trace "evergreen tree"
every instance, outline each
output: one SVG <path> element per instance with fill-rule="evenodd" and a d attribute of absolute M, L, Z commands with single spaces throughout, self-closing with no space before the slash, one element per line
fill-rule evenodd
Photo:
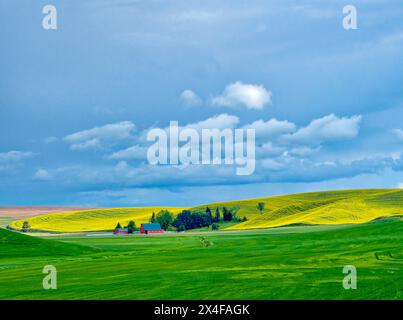
<path fill-rule="evenodd" d="M 220 212 L 218 206 L 215 211 L 214 223 L 215 222 L 219 222 L 221 218 L 220 217 Z"/>
<path fill-rule="evenodd" d="M 122 227 L 119 221 L 115 228 L 116 229 L 121 229 Z"/>
<path fill-rule="evenodd" d="M 207 225 L 211 225 L 213 221 L 212 213 L 209 207 L 206 207 L 206 221 Z"/>
<path fill-rule="evenodd" d="M 155 223 L 156 221 L 155 211 L 154 213 L 153 211 L 152 216 L 150 220 L 150 223 Z"/>
<path fill-rule="evenodd" d="M 223 207 L 223 221 L 231 221 L 232 219 L 232 213 L 225 207 Z"/>

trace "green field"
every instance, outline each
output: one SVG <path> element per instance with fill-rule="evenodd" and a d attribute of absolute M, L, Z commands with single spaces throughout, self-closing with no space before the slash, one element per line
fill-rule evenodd
<path fill-rule="evenodd" d="M 207 227 L 184 232 L 150 236 L 117 236 L 92 232 L 113 229 L 117 222 L 124 224 L 133 219 L 138 224 L 148 221 L 152 213 L 166 208 L 177 215 L 183 208 L 172 207 L 114 208 L 51 214 L 28 218 L 33 231 L 68 232 L 46 237 L 34 232 L 26 234 L 0 229 L 0 299 L 403 299 L 403 190 L 389 189 L 385 190 L 357 190 L 308 193 L 208 204 L 212 211 L 226 207 L 241 217 L 246 216 L 247 222 L 220 222 L 220 231 L 211 232 Z M 45 265 L 54 265 L 58 271 L 58 290 L 42 289 L 42 270 Z M 346 290 L 342 288 L 343 268 L 347 265 L 355 265 L 358 273 L 358 290 Z M 6 218 L 0 222 L 16 229 L 21 227 L 23 220 L 15 221 Z M 207 205 L 188 208 L 194 212 L 204 212 Z M 202 246 L 201 237 L 205 237 L 214 244 L 208 247 Z M 265 208 L 261 214 L 256 207 L 258 202 L 265 202 Z"/>
<path fill-rule="evenodd" d="M 261 230 L 227 231 L 212 233 L 193 233 L 153 236 L 131 236 L 122 237 L 89 235 L 85 236 L 53 237 L 46 239 L 24 235 L 0 228 L 0 299 L 403 299 L 403 220 L 399 218 L 388 218 L 365 224 L 289 227 Z M 42 290 L 42 268 L 49 264 L 56 266 L 58 273 L 58 290 Z M 346 265 L 357 266 L 358 290 L 346 290 L 342 288 L 342 268 Z M 206 247 L 201 246 L 200 235 L 206 236 L 214 245 Z"/>
<path fill-rule="evenodd" d="M 247 217 L 248 221 L 228 226 L 228 230 L 236 230 L 270 228 L 297 224 L 321 224 L 351 224 L 368 222 L 381 217 L 398 216 L 403 215 L 403 189 L 387 189 L 375 190 L 356 190 L 317 192 L 267 197 L 265 198 L 233 201 L 203 205 L 189 208 L 192 212 L 204 212 L 208 205 L 213 211 L 218 207 L 221 211 L 224 206 L 236 213 L 240 218 Z M 150 219 L 152 212 L 157 212 L 166 208 L 174 214 L 181 212 L 184 208 L 170 207 L 144 207 L 142 208 L 123 208 L 101 209 L 52 214 L 37 216 L 28 219 L 32 230 L 58 232 L 81 232 L 113 230 L 117 223 L 127 224 L 129 220 L 134 220 L 138 226 Z M 11 222 L 10 226 L 15 229 L 21 229 L 24 220 Z M 261 214 L 256 207 L 258 202 L 264 202 L 265 208 Z"/>

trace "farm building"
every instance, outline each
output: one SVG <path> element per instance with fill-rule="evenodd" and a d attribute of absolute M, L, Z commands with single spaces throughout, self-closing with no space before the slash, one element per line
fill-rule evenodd
<path fill-rule="evenodd" d="M 141 224 L 140 231 L 141 234 L 153 234 L 164 233 L 164 232 L 161 228 L 160 224 L 158 223 L 149 223 L 145 224 Z"/>
<path fill-rule="evenodd" d="M 114 234 L 116 235 L 123 234 L 128 234 L 128 228 L 117 228 L 114 230 Z"/>

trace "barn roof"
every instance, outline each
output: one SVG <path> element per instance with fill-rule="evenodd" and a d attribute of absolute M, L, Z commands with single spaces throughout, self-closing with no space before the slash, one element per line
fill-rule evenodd
<path fill-rule="evenodd" d="M 142 224 L 142 225 L 144 229 L 144 230 L 151 231 L 161 230 L 161 227 L 159 223 L 145 223 L 147 224 Z"/>

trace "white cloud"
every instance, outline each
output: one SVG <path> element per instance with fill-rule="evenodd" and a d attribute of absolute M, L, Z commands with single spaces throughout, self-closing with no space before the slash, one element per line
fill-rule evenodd
<path fill-rule="evenodd" d="M 101 142 L 98 140 L 100 139 L 90 139 L 92 140 L 88 140 L 81 143 L 75 143 L 70 146 L 70 149 L 73 150 L 78 150 L 97 149 L 101 149 L 103 148 Z"/>
<path fill-rule="evenodd" d="M 202 101 L 197 94 L 196 94 L 191 90 L 185 90 L 181 93 L 180 97 L 180 101 L 186 106 L 198 106 L 202 104 Z"/>
<path fill-rule="evenodd" d="M 111 155 L 108 157 L 111 159 L 118 160 L 139 159 L 144 159 L 146 156 L 147 150 L 145 147 L 141 147 L 141 146 L 136 145 L 126 149 L 115 152 Z"/>
<path fill-rule="evenodd" d="M 131 137 L 131 132 L 135 129 L 135 125 L 129 121 L 118 122 L 120 123 L 109 124 L 99 127 L 95 127 L 91 129 L 80 131 L 69 135 L 64 138 L 71 146 L 69 147 L 73 150 L 96 149 L 103 148 L 104 143 L 127 139 Z"/>
<path fill-rule="evenodd" d="M 280 171 L 285 169 L 285 165 L 284 164 L 270 158 L 266 158 L 266 159 L 261 160 L 260 164 L 263 169 L 265 170 L 276 171 Z"/>
<path fill-rule="evenodd" d="M 318 152 L 321 148 L 322 147 L 312 148 L 304 146 L 300 146 L 302 147 L 297 147 L 290 150 L 289 150 L 287 154 L 294 156 L 303 157 L 309 156 L 313 154 Z"/>
<path fill-rule="evenodd" d="M 398 139 L 398 140 L 403 141 L 403 130 L 401 129 L 397 129 L 393 130 L 394 133 Z"/>
<path fill-rule="evenodd" d="M 12 150 L 14 151 L 3 152 L 5 153 L 0 153 L 0 161 L 6 162 L 9 161 L 18 161 L 22 160 L 26 158 L 29 158 L 35 155 L 33 152 L 19 151 Z"/>
<path fill-rule="evenodd" d="M 285 152 L 287 150 L 283 147 L 282 147 L 274 145 L 273 144 L 272 142 L 268 142 L 263 144 L 262 145 L 257 147 L 256 153 L 258 157 L 258 158 L 275 157 L 279 156 Z"/>
<path fill-rule="evenodd" d="M 220 114 L 206 119 L 195 123 L 188 124 L 184 127 L 193 128 L 200 131 L 203 129 L 218 129 L 220 130 L 228 128 L 234 128 L 239 123 L 240 119 L 236 116 L 231 115 L 224 113 L 225 114 Z"/>
<path fill-rule="evenodd" d="M 191 123 L 186 124 L 178 123 L 180 131 L 187 128 L 191 128 L 197 130 L 201 134 L 202 129 L 216 129 L 220 130 L 227 129 L 234 129 L 238 125 L 240 121 L 239 117 L 225 113 L 219 114 L 203 120 L 197 122 Z M 138 137 L 138 141 L 141 141 L 143 143 L 148 143 L 146 138 L 149 131 L 156 128 L 154 127 L 150 127 L 142 132 L 140 136 Z M 166 128 L 162 128 L 167 134 L 169 137 L 169 127 L 164 127 Z"/>
<path fill-rule="evenodd" d="M 272 100 L 272 93 L 264 88 L 262 85 L 245 84 L 239 81 L 234 83 L 227 85 L 222 94 L 218 96 L 212 98 L 212 103 L 213 105 L 229 107 L 244 106 L 249 109 L 263 109 L 266 104 L 271 104 Z"/>
<path fill-rule="evenodd" d="M 271 119 L 267 121 L 262 120 L 258 120 L 250 124 L 245 125 L 244 128 L 246 129 L 250 128 L 255 129 L 256 137 L 259 138 L 266 138 L 289 133 L 295 132 L 296 128 L 295 124 L 288 121 L 280 121 L 276 119 Z"/>
<path fill-rule="evenodd" d="M 396 187 L 400 189 L 403 189 L 403 183 L 398 183 Z"/>
<path fill-rule="evenodd" d="M 302 143 L 315 144 L 330 141 L 345 140 L 355 138 L 359 132 L 359 125 L 362 118 L 361 115 L 356 116 L 339 118 L 333 114 L 331 114 L 321 118 L 313 120 L 309 125 L 292 134 L 285 136 L 286 140 Z"/>
<path fill-rule="evenodd" d="M 42 169 L 38 169 L 34 175 L 33 178 L 34 180 L 38 180 L 43 181 L 49 180 L 53 177 L 52 176 L 47 170 Z"/>

